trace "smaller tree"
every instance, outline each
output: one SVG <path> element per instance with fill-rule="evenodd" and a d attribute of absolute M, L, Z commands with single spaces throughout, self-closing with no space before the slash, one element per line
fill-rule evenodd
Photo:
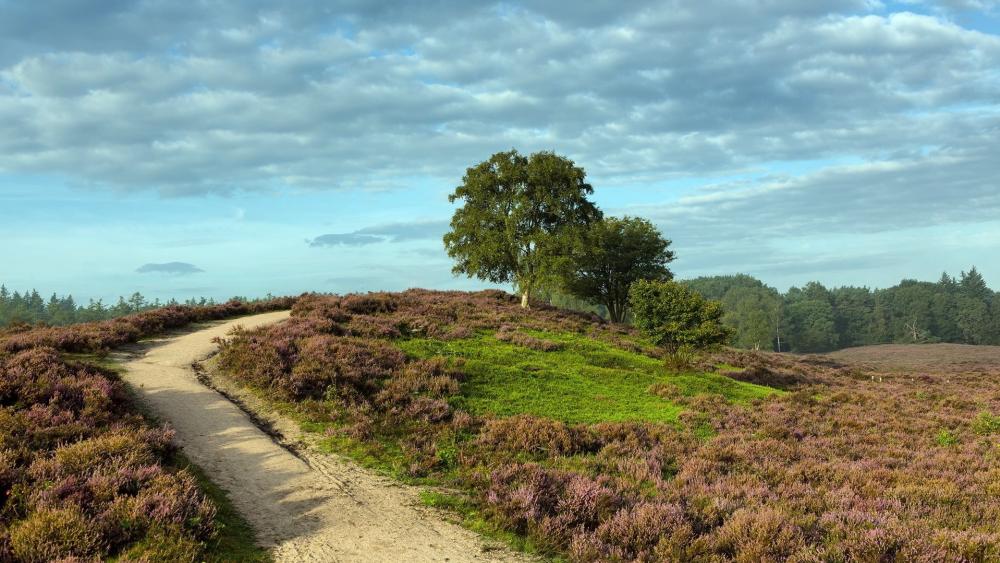
<path fill-rule="evenodd" d="M 725 343 L 732 335 L 732 330 L 722 324 L 723 310 L 720 302 L 707 300 L 698 293 L 676 282 L 664 281 L 639 280 L 632 285 L 629 294 L 629 301 L 635 326 L 651 337 L 656 344 L 673 353 L 683 346 L 705 348 Z"/>
<path fill-rule="evenodd" d="M 605 306 L 612 321 L 621 322 L 625 319 L 628 311 L 629 289 L 634 282 L 641 279 L 667 281 L 673 277 L 666 265 L 674 259 L 674 253 L 668 249 L 671 242 L 663 237 L 652 223 L 644 219 L 627 217 L 622 218 L 608 217 L 591 225 L 588 230 L 582 246 L 575 254 L 573 262 L 563 281 L 566 290 L 572 294 L 593 303 Z"/>

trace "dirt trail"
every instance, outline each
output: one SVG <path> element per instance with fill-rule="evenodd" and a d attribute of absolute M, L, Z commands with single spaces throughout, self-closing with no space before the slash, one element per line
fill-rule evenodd
<path fill-rule="evenodd" d="M 489 543 L 476 534 L 436 517 L 431 511 L 417 505 L 415 488 L 401 486 L 367 471 L 351 462 L 334 456 L 305 453 L 298 458 L 258 428 L 242 410 L 219 393 L 202 384 L 190 366 L 209 357 L 217 349 L 211 339 L 227 334 L 234 326 L 252 327 L 284 320 L 287 311 L 246 317 L 199 331 L 159 341 L 142 356 L 126 363 L 126 379 L 158 416 L 171 424 L 186 455 L 204 470 L 215 483 L 227 490 L 235 506 L 257 530 L 260 543 L 273 548 L 276 561 L 513 561 L 526 559 Z"/>

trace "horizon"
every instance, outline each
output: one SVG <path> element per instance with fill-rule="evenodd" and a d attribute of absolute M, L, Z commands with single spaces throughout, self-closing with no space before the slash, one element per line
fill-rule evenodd
<path fill-rule="evenodd" d="M 60 298 L 72 297 L 77 306 L 84 306 L 90 301 L 101 302 L 108 307 L 121 299 L 127 299 L 135 293 L 140 293 L 150 304 L 158 298 L 163 306 L 172 299 L 183 305 L 186 301 L 205 299 L 220 303 L 236 297 L 252 300 L 270 297 L 294 297 L 308 293 L 322 294 L 345 295 L 350 293 L 387 292 L 400 292 L 410 290 L 443 290 L 439 288 L 414 286 L 395 289 L 387 288 L 374 288 L 355 291 L 333 292 L 306 291 L 292 294 L 230 295 L 217 295 L 150 296 L 138 291 L 132 291 L 112 296 L 78 296 L 72 292 L 52 291 L 43 291 L 36 288 L 20 288 L 14 287 L 0 280 L 0 286 L 5 288 L 12 294 L 16 292 L 23 296 L 28 295 L 33 290 L 46 300 L 53 296 Z M 918 283 L 938 283 L 942 274 L 947 274 L 955 280 L 974 269 L 981 274 L 981 270 L 974 264 L 969 269 L 958 272 L 943 272 L 935 279 L 920 279 L 909 277 L 903 277 L 894 284 L 883 286 L 857 285 L 829 285 L 820 280 L 810 280 L 804 283 L 782 288 L 769 284 L 764 280 L 745 273 L 720 274 L 673 279 L 681 282 L 692 281 L 703 278 L 749 276 L 784 295 L 794 288 L 803 289 L 807 284 L 817 282 L 829 289 L 848 287 L 863 288 L 872 291 L 883 291 L 907 282 L 914 281 Z M 486 289 L 500 289 L 513 294 L 512 289 L 509 285 L 472 281 L 477 287 L 452 290 L 473 292 Z M 989 288 L 994 289 L 987 278 L 986 283 Z"/>
<path fill-rule="evenodd" d="M 0 1 L 0 237 L 0 282 L 12 290 L 112 301 L 137 291 L 152 300 L 383 290 L 510 288 L 454 276 L 441 241 L 454 208 L 446 199 L 467 169 L 500 150 L 552 150 L 583 167 L 605 214 L 647 217 L 671 240 L 678 259 L 670 266 L 678 279 L 746 273 L 781 291 L 816 280 L 827 286 L 891 287 L 904 279 L 934 280 L 976 267 L 992 285 L 1000 280 L 1000 228 L 1000 6 L 995 2 L 826 2 L 683 6 L 651 1 L 624 8 L 608 2 L 567 13 L 556 2 L 441 3 L 438 10 L 421 10 L 404 3 L 387 7 L 329 7 L 324 3 L 193 6 L 129 2 L 48 7 Z"/>

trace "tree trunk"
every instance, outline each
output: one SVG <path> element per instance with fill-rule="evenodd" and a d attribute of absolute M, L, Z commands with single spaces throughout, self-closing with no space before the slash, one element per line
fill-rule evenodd
<path fill-rule="evenodd" d="M 621 323 L 623 319 L 623 315 L 620 308 L 618 306 L 613 300 L 609 300 L 606 305 L 607 307 L 610 320 L 615 323 Z"/>

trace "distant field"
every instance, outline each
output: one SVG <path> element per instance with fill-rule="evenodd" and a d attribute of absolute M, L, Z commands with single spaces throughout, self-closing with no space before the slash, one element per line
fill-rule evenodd
<path fill-rule="evenodd" d="M 1000 346 L 978 346 L 958 344 L 919 344 L 915 345 L 883 345 L 852 348 L 825 354 L 839 361 L 866 365 L 876 369 L 936 372 L 951 372 L 1000 371 Z"/>

